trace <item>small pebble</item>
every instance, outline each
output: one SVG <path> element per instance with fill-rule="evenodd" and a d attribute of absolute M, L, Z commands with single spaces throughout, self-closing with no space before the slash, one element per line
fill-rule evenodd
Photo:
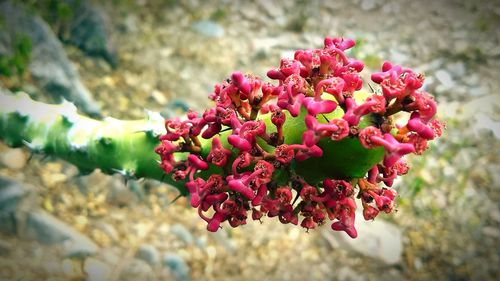
<path fill-rule="evenodd" d="M 111 268 L 105 263 L 101 261 L 94 258 L 87 258 L 85 261 L 84 267 L 84 271 L 86 276 L 86 280 L 89 281 L 103 281 L 107 280 L 110 276 L 111 272 Z"/>
<path fill-rule="evenodd" d="M 159 261 L 159 254 L 157 249 L 152 245 L 148 244 L 145 244 L 140 246 L 136 254 L 136 258 L 137 258 L 146 262 L 150 265 L 152 266 L 156 265 Z"/>
<path fill-rule="evenodd" d="M 193 22 L 192 28 L 194 31 L 198 33 L 207 37 L 214 38 L 219 38 L 223 36 L 224 36 L 225 32 L 224 28 L 220 25 L 212 21 L 202 20 L 203 21 L 198 21 L 194 23 Z"/>
<path fill-rule="evenodd" d="M 0 160 L 2 164 L 6 167 L 11 168 L 9 169 L 19 170 L 25 167 L 28 158 L 27 158 L 26 154 L 22 149 L 18 148 L 13 148 L 15 149 L 9 149 L 0 156 Z"/>
<path fill-rule="evenodd" d="M 455 83 L 452 78 L 450 74 L 446 71 L 441 69 L 441 70 L 436 71 L 435 76 L 440 83 L 446 88 L 451 88 L 453 87 Z"/>
<path fill-rule="evenodd" d="M 361 9 L 365 11 L 369 11 L 374 9 L 376 7 L 376 3 L 375 0 L 362 0 L 361 5 Z"/>

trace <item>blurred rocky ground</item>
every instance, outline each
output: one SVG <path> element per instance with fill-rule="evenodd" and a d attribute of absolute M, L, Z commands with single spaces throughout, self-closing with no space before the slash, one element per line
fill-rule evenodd
<path fill-rule="evenodd" d="M 447 123 L 447 132 L 421 159 L 412 158 L 410 173 L 396 184 L 400 194 L 398 213 L 377 218 L 374 222 L 359 222 L 359 239 L 351 240 L 331 231 L 328 225 L 310 232 L 273 221 L 253 222 L 236 229 L 225 227 L 217 233 L 208 233 L 203 222 L 183 199 L 170 203 L 177 195 L 171 187 L 151 181 L 125 181 L 118 176 L 106 176 L 98 172 L 82 177 L 73 166 L 61 161 L 31 155 L 24 149 L 11 149 L 0 143 L 0 280 L 356 280 L 495 280 L 499 276 L 500 216 L 500 140 L 500 5 L 493 1 L 398 1 L 394 0 L 310 1 L 219 1 L 181 0 L 89 1 L 23 1 L 28 13 L 20 21 L 45 26 L 43 40 L 30 29 L 32 55 L 23 75 L 4 75 L 0 77 L 1 86 L 14 90 L 23 90 L 44 101 L 57 100 L 48 95 L 54 84 L 62 98 L 87 101 L 104 116 L 132 119 L 142 117 L 146 108 L 173 116 L 190 108 L 201 110 L 209 103 L 206 95 L 235 69 L 265 77 L 267 69 L 277 66 L 280 57 L 293 55 L 293 49 L 319 47 L 325 36 L 354 37 L 359 43 L 351 54 L 367 63 L 366 74 L 379 68 L 384 59 L 414 68 L 426 74 L 426 90 L 434 94 L 439 103 L 439 114 Z M 0 52 L 4 61 L 16 61 L 16 31 L 23 26 L 4 25 L 12 12 L 4 13 L 9 1 L 1 1 Z M 52 47 L 40 48 L 40 42 L 50 42 Z M 42 52 L 51 53 L 49 61 Z"/>

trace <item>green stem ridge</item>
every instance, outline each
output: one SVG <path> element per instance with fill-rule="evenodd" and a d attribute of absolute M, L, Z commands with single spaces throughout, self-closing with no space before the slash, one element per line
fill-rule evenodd
<path fill-rule="evenodd" d="M 159 144 L 158 137 L 163 131 L 164 119 L 157 113 L 149 112 L 144 120 L 125 121 L 109 118 L 100 121 L 86 117 L 77 113 L 76 107 L 72 103 L 66 102 L 56 105 L 43 103 L 34 101 L 25 93 L 13 95 L 0 90 L 0 116 L 0 138 L 8 145 L 14 147 L 25 145 L 34 153 L 41 153 L 58 157 L 67 161 L 77 166 L 82 174 L 87 174 L 98 168 L 105 173 L 118 173 L 131 178 L 149 178 L 164 181 L 174 185 L 182 190 L 182 186 L 168 177 L 163 177 L 163 172 L 158 165 L 159 158 L 154 152 L 154 148 Z"/>

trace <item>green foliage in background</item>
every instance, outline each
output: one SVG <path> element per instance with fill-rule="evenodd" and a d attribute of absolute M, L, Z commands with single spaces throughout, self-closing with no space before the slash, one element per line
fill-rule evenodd
<path fill-rule="evenodd" d="M 15 75 L 22 76 L 26 70 L 28 65 L 30 61 L 32 49 L 32 43 L 29 37 L 23 35 L 19 35 L 14 38 L 12 45 L 12 53 L 0 55 L 0 76 L 11 77 Z"/>

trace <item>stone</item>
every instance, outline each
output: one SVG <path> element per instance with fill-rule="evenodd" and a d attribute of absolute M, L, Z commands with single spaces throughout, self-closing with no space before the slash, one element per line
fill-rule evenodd
<path fill-rule="evenodd" d="M 390 50 L 390 54 L 389 54 L 391 61 L 393 61 L 397 63 L 398 64 L 403 64 L 407 63 L 410 58 L 410 57 L 407 52 L 394 48 Z"/>
<path fill-rule="evenodd" d="M 236 253 L 237 249 L 237 246 L 235 241 L 229 236 L 227 231 L 218 231 L 214 233 L 210 233 L 209 235 L 217 241 L 220 245 L 224 247 L 224 248 L 227 252 L 232 254 Z"/>
<path fill-rule="evenodd" d="M 90 56 L 103 58 L 107 62 L 113 67 L 116 67 L 118 61 L 115 47 L 111 39 L 110 32 L 109 19 L 102 9 L 93 5 L 90 1 L 82 0 L 77 1 L 73 0 L 65 0 L 65 2 L 69 4 L 74 12 L 74 16 L 70 18 L 67 24 L 62 26 L 62 29 L 66 29 L 67 32 L 60 32 L 62 35 L 62 40 L 77 47 Z"/>
<path fill-rule="evenodd" d="M 220 25 L 215 22 L 208 20 L 200 20 L 202 21 L 197 21 L 192 24 L 192 29 L 196 32 L 207 37 L 212 38 L 220 38 L 220 37 L 224 36 L 225 32 L 224 28 Z"/>
<path fill-rule="evenodd" d="M 498 227 L 488 226 L 484 226 L 481 231 L 484 235 L 498 239 L 500 236 L 500 229 L 499 231 Z"/>
<path fill-rule="evenodd" d="M 99 249 L 97 245 L 92 241 L 88 238 L 82 235 L 81 236 L 66 240 L 63 244 L 64 246 L 64 256 L 70 258 L 81 259 L 86 257 L 95 255 Z"/>
<path fill-rule="evenodd" d="M 262 52 L 266 54 L 270 53 L 271 51 L 272 50 L 278 47 L 284 40 L 280 37 L 285 37 L 283 36 L 278 36 L 274 37 L 259 37 L 253 38 L 251 42 L 252 46 L 252 47 L 255 51 L 256 52 Z"/>
<path fill-rule="evenodd" d="M 329 228 L 325 228 L 323 236 L 328 236 L 327 241 L 331 239 L 335 240 L 341 248 L 349 250 L 378 260 L 389 265 L 399 264 L 402 260 L 402 253 L 403 249 L 402 240 L 402 231 L 395 225 L 378 218 L 373 221 L 365 221 L 362 214 L 362 210 L 357 210 L 356 215 L 355 226 L 358 233 L 358 237 L 353 239 L 343 232 L 339 232 L 333 231 Z"/>
<path fill-rule="evenodd" d="M 168 101 L 166 97 L 165 98 L 165 94 L 155 89 L 151 92 L 151 96 L 155 102 L 162 106 L 166 105 Z"/>
<path fill-rule="evenodd" d="M 478 113 L 475 117 L 476 127 L 475 125 L 473 129 L 475 133 L 479 136 L 482 130 L 483 131 L 491 131 L 494 135 L 497 140 L 500 140 L 500 121 L 493 120 L 491 117 L 483 113 Z"/>
<path fill-rule="evenodd" d="M 434 76 L 435 76 L 438 81 L 446 88 L 444 89 L 449 89 L 453 87 L 455 83 L 451 76 L 446 70 L 441 69 L 437 71 L 436 71 Z"/>
<path fill-rule="evenodd" d="M 486 95 L 489 93 L 487 89 L 486 88 L 481 86 L 476 86 L 478 87 L 472 87 L 468 88 L 467 92 L 470 96 L 475 97 L 479 97 L 485 95 Z"/>
<path fill-rule="evenodd" d="M 0 256 L 6 256 L 10 254 L 13 248 L 11 244 L 10 245 L 7 241 L 1 240 L 0 241 Z"/>
<path fill-rule="evenodd" d="M 96 257 L 110 265 L 115 266 L 119 264 L 119 263 L 123 258 L 123 254 L 120 248 L 118 247 L 107 247 L 101 249 L 96 256 Z"/>
<path fill-rule="evenodd" d="M 167 118 L 179 117 L 184 115 L 190 108 L 190 105 L 183 100 L 179 99 L 176 99 L 169 101 L 161 112 L 160 114 L 164 117 Z"/>
<path fill-rule="evenodd" d="M 155 280 L 154 272 L 153 271 L 149 264 L 144 261 L 137 259 L 133 259 L 128 262 L 123 269 L 118 280 L 124 281 L 128 281 L 145 280 L 143 281 Z"/>
<path fill-rule="evenodd" d="M 28 190 L 25 186 L 7 177 L 0 176 L 0 214 L 4 213 L 13 212 L 17 208 L 18 204 L 23 197 L 27 194 Z"/>
<path fill-rule="evenodd" d="M 159 253 L 157 249 L 152 245 L 148 244 L 145 244 L 140 246 L 135 256 L 136 258 L 144 261 L 148 263 L 149 265 L 154 266 L 159 262 Z"/>
<path fill-rule="evenodd" d="M 128 206 L 136 202 L 137 198 L 133 192 L 126 186 L 124 179 L 121 175 L 114 175 L 110 185 L 110 189 L 107 195 L 106 199 L 108 203 L 119 206 Z"/>
<path fill-rule="evenodd" d="M 25 167 L 28 158 L 27 157 L 23 150 L 19 148 L 15 148 L 13 149 L 9 149 L 3 153 L 0 157 L 0 161 L 4 166 L 14 170 L 19 170 Z"/>
<path fill-rule="evenodd" d="M 437 58 L 439 59 L 435 59 L 427 63 L 420 65 L 413 70 L 417 73 L 423 73 L 432 72 L 434 71 L 443 65 L 443 59 Z M 426 81 L 428 78 L 430 77 L 426 77 Z"/>
<path fill-rule="evenodd" d="M 189 275 L 189 268 L 185 261 L 184 262 L 183 258 L 176 254 L 172 253 L 165 253 L 162 260 L 164 266 L 168 267 L 173 276 L 176 281 L 188 281 L 190 280 Z"/>
<path fill-rule="evenodd" d="M 95 227 L 100 230 L 105 234 L 113 241 L 115 242 L 119 240 L 119 235 L 117 231 L 113 225 L 103 222 L 98 222 Z"/>
<path fill-rule="evenodd" d="M 466 68 L 464 63 L 460 61 L 459 62 L 455 62 L 450 64 L 448 64 L 447 69 L 455 78 L 457 78 L 461 79 L 466 73 Z"/>
<path fill-rule="evenodd" d="M 192 245 L 194 241 L 194 239 L 192 235 L 183 225 L 179 224 L 175 224 L 170 228 L 170 232 L 185 243 L 187 245 Z"/>
<path fill-rule="evenodd" d="M 357 271 L 351 268 L 351 267 L 344 266 L 339 268 L 336 272 L 336 276 L 337 280 L 342 281 L 362 281 L 366 280 L 366 277 L 365 277 Z"/>
<path fill-rule="evenodd" d="M 31 188 L 25 185 L 19 183 L 7 177 L 0 176 L 0 231 L 7 234 L 15 234 L 19 231 L 19 227 L 24 224 L 24 216 L 19 214 L 19 210 L 22 209 L 25 200 L 29 197 Z"/>
<path fill-rule="evenodd" d="M 496 187 L 496 189 L 500 189 L 500 164 L 494 164 L 492 163 L 486 167 L 493 183 L 492 187 Z M 500 212 L 499 210 L 495 210 L 492 214 L 492 218 L 498 223 L 500 223 Z"/>
<path fill-rule="evenodd" d="M 0 16 L 3 22 L 1 29 L 4 40 L 0 40 L 0 45 L 10 42 L 20 34 L 27 37 L 31 42 L 32 47 L 31 58 L 28 68 L 31 75 L 36 85 L 52 96 L 57 101 L 64 99 L 74 102 L 82 111 L 92 116 L 100 116 L 100 112 L 99 107 L 88 90 L 82 83 L 78 74 L 75 68 L 71 63 L 66 55 L 62 45 L 50 28 L 40 17 L 28 11 L 25 6 L 17 1 L 13 4 L 12 1 L 2 1 L 0 4 Z M 12 46 L 3 45 L 3 48 L 9 51 Z"/>
<path fill-rule="evenodd" d="M 374 9 L 376 6 L 376 1 L 374 0 L 362 0 L 361 3 L 361 9 L 365 11 L 369 11 Z"/>
<path fill-rule="evenodd" d="M 71 277 L 81 276 L 82 272 L 82 270 L 81 261 L 74 260 L 72 259 L 67 258 L 62 261 L 61 266 L 62 272 L 67 276 L 73 276 Z"/>
<path fill-rule="evenodd" d="M 129 15 L 128 14 L 121 25 L 122 30 L 129 33 L 135 33 L 139 31 L 138 22 L 138 20 L 136 16 L 132 14 Z"/>
<path fill-rule="evenodd" d="M 28 216 L 26 228 L 27 236 L 36 240 L 43 244 L 62 244 L 64 247 L 64 252 L 65 256 L 73 258 L 81 258 L 95 254 L 99 247 L 91 240 L 67 224 L 59 220 L 46 212 L 40 210 L 31 212 Z"/>
<path fill-rule="evenodd" d="M 84 266 L 85 280 L 90 281 L 103 281 L 108 280 L 112 271 L 110 267 L 105 263 L 97 259 L 93 258 L 87 258 L 85 261 Z"/>

